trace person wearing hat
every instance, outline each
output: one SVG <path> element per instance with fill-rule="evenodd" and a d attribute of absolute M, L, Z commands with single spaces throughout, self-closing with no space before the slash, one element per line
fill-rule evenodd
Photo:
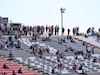
<path fill-rule="evenodd" d="M 21 67 L 18 71 L 18 73 L 23 73 Z"/>
<path fill-rule="evenodd" d="M 77 66 L 74 62 L 74 69 L 76 73 Z"/>

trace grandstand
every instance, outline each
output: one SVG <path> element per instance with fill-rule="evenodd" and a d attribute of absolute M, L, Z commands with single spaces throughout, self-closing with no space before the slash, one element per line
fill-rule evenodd
<path fill-rule="evenodd" d="M 47 74 L 51 75 L 52 69 L 52 67 L 56 66 L 58 62 L 57 61 L 57 56 L 56 54 L 58 50 L 65 53 L 65 57 L 64 58 L 60 58 L 60 62 L 64 63 L 63 64 L 63 68 L 55 68 L 55 73 L 52 75 L 75 75 L 82 74 L 82 70 L 77 69 L 80 67 L 80 63 L 81 61 L 84 62 L 85 66 L 84 64 L 83 67 L 86 73 L 89 74 L 95 74 L 99 75 L 98 74 L 100 71 L 100 51 L 97 49 L 94 50 L 94 54 L 91 54 L 91 58 L 89 59 L 84 59 L 83 55 L 79 54 L 78 57 L 80 59 L 75 59 L 76 55 L 75 56 L 75 52 L 79 51 L 83 51 L 85 55 L 86 51 L 86 46 L 83 46 L 82 42 L 80 42 L 75 40 L 74 39 L 75 43 L 72 43 L 70 39 L 66 42 L 68 43 L 62 42 L 62 44 L 58 44 L 58 38 L 61 39 L 67 38 L 65 37 L 50 37 L 51 41 L 42 41 L 42 37 L 37 38 L 37 41 L 32 41 L 31 43 L 30 38 L 29 36 L 25 36 L 17 39 L 20 40 L 21 44 L 21 48 L 20 49 L 14 48 L 16 47 L 10 48 L 8 48 L 7 51 L 1 49 L 0 52 L 1 57 L 3 56 L 8 58 L 9 56 L 9 51 L 13 51 L 12 52 L 14 56 L 14 60 L 13 58 L 14 63 L 18 62 L 18 64 L 22 64 L 23 66 L 27 66 L 27 68 L 26 69 L 22 69 L 25 75 L 40 75 L 44 74 L 45 75 Z M 10 75 L 12 72 L 12 68 L 14 68 L 14 69 L 17 74 L 17 70 L 21 67 L 18 67 L 18 66 L 11 63 L 11 61 L 7 60 L 7 61 L 0 59 L 0 63 L 3 63 L 0 65 L 1 69 L 0 71 L 3 72 L 7 72 L 8 75 Z M 43 52 L 43 53 L 42 57 L 38 52 L 35 52 L 35 54 L 32 54 L 32 49 L 30 49 L 30 47 L 33 43 L 34 46 L 36 43 L 39 48 L 43 47 L 45 48 L 49 48 L 49 53 Z M 3 71 L 2 66 L 6 61 L 9 67 L 14 66 L 8 70 L 4 70 Z M 74 72 L 73 68 L 74 64 L 75 63 L 77 64 L 77 68 L 76 71 L 78 72 Z M 8 38 L 9 37 L 4 37 L 6 38 L 1 39 L 1 42 L 6 42 Z M 72 51 L 65 52 L 66 49 L 71 47 L 72 49 Z M 98 58 L 98 62 L 92 62 L 96 56 L 97 60 Z M 20 75 L 22 74 L 18 74 L 16 75 Z M 90 48 L 92 48 L 91 45 Z M 26 70 L 31 70 L 29 71 L 28 71 Z M 34 71 L 38 70 L 37 71 L 37 72 Z M 31 71 L 32 71 L 33 72 L 29 72 Z M 34 72 L 36 73 L 31 73 Z M 8 61 L 10 62 L 7 62 Z"/>

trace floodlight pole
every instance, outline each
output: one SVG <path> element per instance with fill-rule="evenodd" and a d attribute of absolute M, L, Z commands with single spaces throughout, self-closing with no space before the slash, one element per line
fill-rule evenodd
<path fill-rule="evenodd" d="M 61 10 L 61 35 L 63 35 L 63 31 L 62 33 L 63 29 L 63 16 L 64 10 L 67 10 L 63 8 L 59 9 Z"/>

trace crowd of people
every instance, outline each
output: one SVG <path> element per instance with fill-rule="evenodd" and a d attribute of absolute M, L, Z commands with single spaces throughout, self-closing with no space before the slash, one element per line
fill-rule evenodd
<path fill-rule="evenodd" d="M 26 26 L 22 25 L 24 26 L 19 25 L 11 26 L 3 25 L 1 26 L 0 27 L 0 35 L 21 35 L 19 36 L 24 35 L 28 35 L 29 32 L 29 35 L 32 35 L 32 31 L 34 33 L 39 33 L 37 34 L 43 35 L 45 32 L 45 34 L 48 33 L 52 35 L 58 35 L 59 33 L 59 26 L 57 25 L 55 26 L 51 25 L 53 26 L 48 25 L 50 26 L 46 25 L 46 27 L 42 26 L 37 25 L 39 26 Z"/>
<path fill-rule="evenodd" d="M 15 47 L 19 49 L 21 47 L 21 43 L 20 42 L 17 38 L 19 37 L 15 36 L 15 39 L 10 36 L 9 36 L 7 41 L 5 42 L 1 42 L 0 45 L 0 49 L 7 50 L 8 48 L 12 48 Z"/>
<path fill-rule="evenodd" d="M 88 74 L 86 73 L 84 68 L 82 67 L 85 65 L 83 61 L 77 56 L 82 55 L 83 58 L 86 59 L 91 59 L 92 58 L 91 54 L 94 54 L 94 48 L 96 47 L 92 47 L 88 46 L 83 42 L 83 45 L 86 46 L 86 52 L 83 52 L 83 50 L 75 50 L 75 59 L 77 60 L 81 60 L 80 65 L 80 67 L 77 67 L 78 64 L 74 63 L 73 70 L 75 70 L 75 72 L 77 72 L 76 69 L 81 70 L 82 70 L 82 73 L 80 74 L 84 75 Z M 62 58 L 66 58 L 64 57 L 66 56 L 63 50 L 63 52 L 60 52 L 59 49 L 56 53 L 57 57 L 57 61 L 56 68 L 63 68 L 64 67 L 63 62 L 60 62 L 61 57 Z M 65 37 L 67 38 L 61 39 L 58 38 L 58 44 L 63 44 L 61 43 L 65 42 L 66 39 L 67 41 L 70 40 L 71 42 L 72 37 L 70 36 Z M 65 52 L 70 52 L 74 51 L 71 47 L 67 47 L 65 51 Z M 93 58 L 92 62 L 96 62 L 99 60 L 96 58 L 97 57 Z M 52 69 L 54 73 L 55 68 L 53 67 Z M 71 43 L 75 43 L 75 41 L 73 40 L 74 42 Z"/>
<path fill-rule="evenodd" d="M 17 73 L 21 74 L 25 74 L 21 71 L 23 70 L 20 68 Z M 8 75 L 7 72 L 4 72 L 0 75 Z M 15 70 L 13 70 L 12 75 L 17 75 L 15 72 Z M 7 69 L 9 68 L 5 68 L 3 69 Z"/>
<path fill-rule="evenodd" d="M 4 63 L 2 68 L 5 69 L 10 69 L 8 65 L 6 64 L 8 63 Z M 23 73 L 21 68 L 19 68 L 17 72 L 17 73 L 21 74 L 25 74 Z M 9 75 L 5 72 L 1 72 L 3 73 L 0 75 Z M 15 70 L 13 70 L 12 75 L 17 75 L 15 72 Z"/>
<path fill-rule="evenodd" d="M 31 53 L 36 55 L 37 52 L 38 56 L 39 54 L 41 58 L 44 53 L 49 53 L 50 52 L 48 47 L 42 47 L 37 44 L 32 45 L 34 44 L 32 44 L 30 47 L 31 50 L 32 48 L 32 52 Z"/>
<path fill-rule="evenodd" d="M 73 35 L 79 35 L 79 27 L 74 27 L 73 30 Z"/>
<path fill-rule="evenodd" d="M 4 25 L 0 26 L 0 37 L 2 37 L 4 35 L 20 35 L 18 36 L 24 35 L 28 35 L 28 33 L 31 37 L 32 33 L 39 33 L 37 34 L 42 35 L 47 34 L 45 35 L 49 34 L 50 36 L 53 35 L 59 35 L 59 26 L 58 25 L 54 26 L 54 25 L 49 26 L 51 25 L 47 26 L 49 25 L 43 26 L 38 26 L 40 25 L 34 26 L 26 26 L 22 25 L 24 26 L 19 25 L 11 26 Z M 93 26 L 92 28 L 90 27 L 88 28 L 86 33 L 88 33 L 85 35 L 91 36 L 89 35 L 94 35 L 95 31 L 95 29 Z M 72 29 L 73 35 L 79 35 L 79 27 L 75 27 Z M 62 34 L 64 34 L 66 28 L 63 27 L 62 30 Z M 70 35 L 70 31 L 71 31 L 68 27 L 67 34 L 68 35 Z M 100 27 L 98 31 L 100 34 Z"/>
<path fill-rule="evenodd" d="M 49 27 L 47 25 L 45 29 L 44 27 L 45 26 L 34 26 L 36 27 L 29 26 L 31 27 L 25 26 L 15 26 L 7 27 L 3 25 L 3 26 L 0 27 L 0 30 L 3 35 L 10 35 L 8 38 L 9 39 L 5 42 L 0 42 L 0 49 L 7 50 L 9 49 L 7 48 L 12 48 L 14 47 L 18 49 L 22 48 L 21 47 L 21 44 L 19 40 L 17 39 L 20 38 L 21 35 L 27 35 L 28 32 L 31 37 L 30 38 L 31 43 L 33 41 L 37 41 L 37 38 L 40 36 L 38 35 L 42 35 L 44 34 L 44 30 L 46 30 L 47 33 L 49 30 L 49 35 L 53 35 L 54 33 L 53 33 L 55 30 L 55 35 L 57 35 L 59 32 L 59 28 L 58 26 L 52 27 L 54 26 Z M 60 58 L 65 58 L 66 54 L 65 56 L 65 53 L 66 52 L 74 51 L 70 46 L 68 49 L 67 47 L 65 51 L 64 53 L 64 51 L 62 52 L 59 51 L 59 49 L 56 53 L 57 59 L 57 63 L 54 68 L 53 66 L 52 69 L 52 73 L 56 72 L 55 71 L 55 68 L 62 68 L 64 67 L 63 62 L 60 61 Z M 37 44 L 32 44 L 30 47 L 31 50 L 32 48 L 32 52 L 31 53 L 35 55 L 36 55 L 36 52 L 41 58 L 43 54 L 46 53 L 50 53 L 49 47 L 41 47 Z M 78 58 L 78 55 L 82 54 L 80 55 L 82 55 L 84 59 L 89 59 L 91 58 L 91 54 L 94 54 L 94 47 L 92 48 L 88 46 L 86 46 L 86 53 L 84 53 L 82 49 L 82 51 L 78 51 L 80 50 L 75 51 L 75 57 L 76 60 L 80 60 L 80 58 Z M 63 42 L 67 43 L 69 39 L 72 43 L 76 43 L 72 38 L 72 36 L 70 36 L 70 29 L 68 29 L 68 36 L 66 38 L 62 39 L 59 39 L 58 37 L 58 44 L 62 44 L 62 42 Z M 79 70 L 82 70 L 82 74 L 85 74 L 85 69 L 84 71 L 83 66 L 86 65 L 82 62 L 84 61 L 81 61 L 80 64 Z M 73 35 L 79 35 L 79 27 L 75 27 L 77 28 L 73 28 Z M 87 31 L 88 35 L 91 31 L 93 36 L 94 34 L 94 27 L 91 28 L 93 29 L 89 28 Z M 50 38 L 51 37 L 42 37 L 42 41 L 51 41 Z M 13 60 L 13 55 L 11 50 L 9 53 L 9 60 Z M 76 73 L 77 66 L 76 62 L 75 64 L 74 62 L 73 71 L 74 69 Z M 3 67 L 3 68 L 8 69 L 9 69 L 9 66 L 7 66 L 6 62 Z M 18 71 L 18 73 L 23 73 L 21 69 L 21 67 Z M 93 62 L 96 62 L 97 60 L 97 58 L 95 58 L 94 57 Z M 1 74 L 3 75 L 7 75 L 7 73 L 5 72 L 3 73 Z M 14 69 L 13 71 L 13 75 L 16 75 Z M 13 37 L 11 35 L 15 35 L 15 38 L 11 38 Z M 97 34 L 97 38 L 100 38 L 99 34 L 98 36 Z M 85 45 L 84 43 L 83 41 L 83 45 Z M 64 28 L 63 31 L 64 33 Z M 31 33 L 32 32 L 34 33 Z"/>

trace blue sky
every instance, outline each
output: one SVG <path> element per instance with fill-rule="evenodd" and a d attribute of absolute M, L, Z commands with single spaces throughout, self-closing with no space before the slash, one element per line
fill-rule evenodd
<path fill-rule="evenodd" d="M 64 14 L 63 13 L 64 17 L 64 22 L 63 24 L 66 30 L 66 32 L 69 27 L 72 30 L 73 27 L 78 26 L 79 26 L 80 30 L 80 32 L 85 32 L 88 27 L 93 27 L 91 26 L 95 27 L 95 31 L 96 29 L 97 31 L 100 26 L 100 0 L 0 0 L 0 16 L 5 17 L 10 17 L 8 18 L 14 22 L 20 22 L 25 24 L 23 25 L 32 25 L 30 26 L 39 25 L 44 25 L 45 27 L 46 23 L 48 25 L 57 25 L 61 26 L 61 16 L 60 9 L 61 7 L 66 8 L 66 10 Z"/>

